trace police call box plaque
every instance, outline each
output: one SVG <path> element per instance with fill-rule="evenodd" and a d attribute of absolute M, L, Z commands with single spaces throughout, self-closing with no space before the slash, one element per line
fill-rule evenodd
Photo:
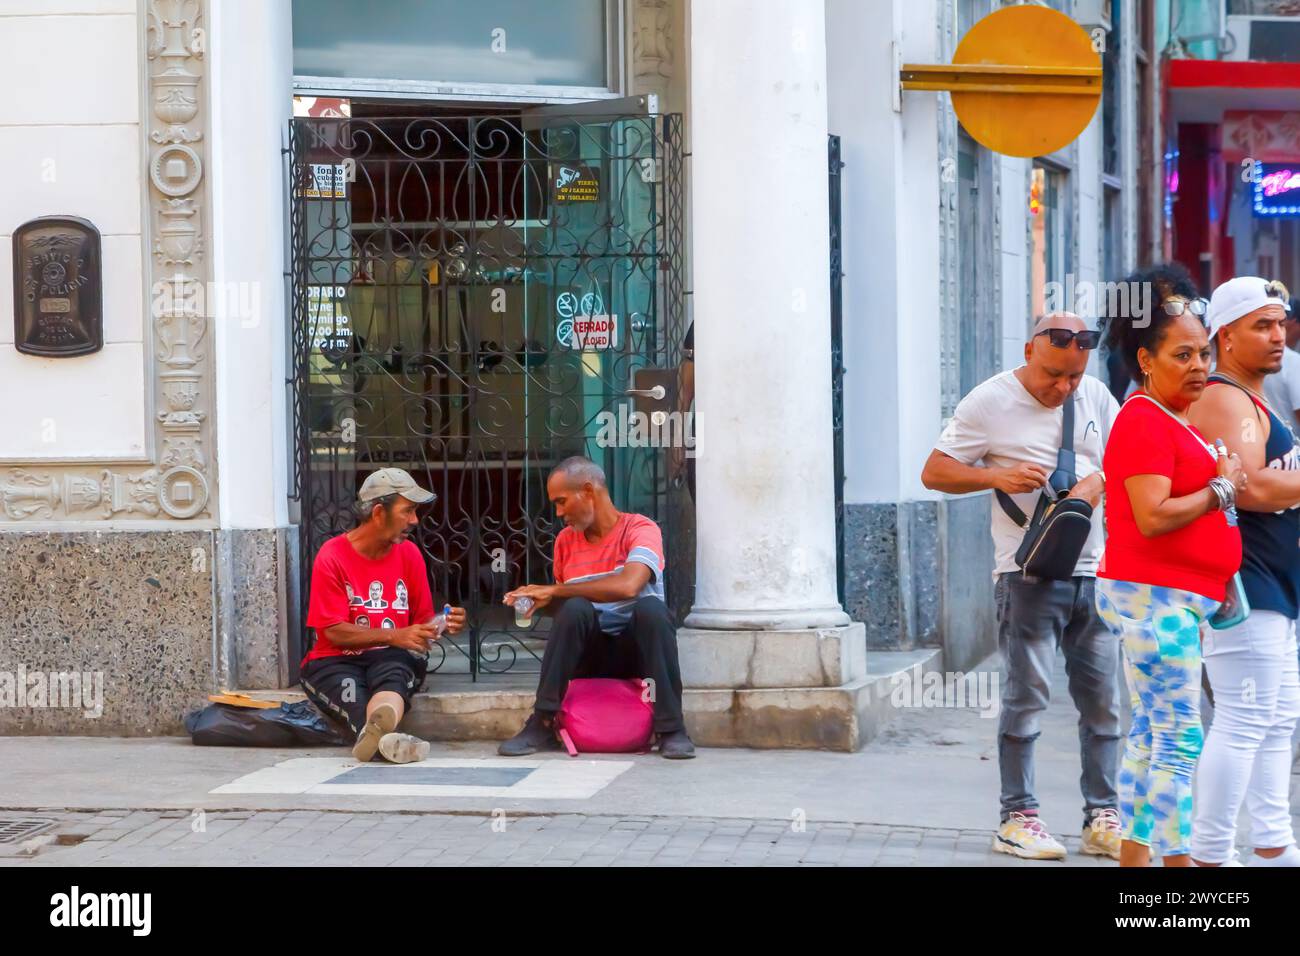
<path fill-rule="evenodd" d="M 89 221 L 73 217 L 51 216 L 27 221 L 13 231 L 15 346 L 19 352 L 44 357 L 69 357 L 94 353 L 103 347 L 101 244 L 99 232 Z"/>

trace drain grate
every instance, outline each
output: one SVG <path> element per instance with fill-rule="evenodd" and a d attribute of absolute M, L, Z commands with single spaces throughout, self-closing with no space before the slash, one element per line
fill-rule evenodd
<path fill-rule="evenodd" d="M 14 843 L 32 836 L 54 826 L 56 821 L 51 819 L 23 817 L 15 818 L 0 817 L 0 844 Z"/>

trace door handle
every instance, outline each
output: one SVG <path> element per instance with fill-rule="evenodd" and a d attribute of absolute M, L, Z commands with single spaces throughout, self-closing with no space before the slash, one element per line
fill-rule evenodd
<path fill-rule="evenodd" d="M 645 389 L 630 388 L 625 391 L 625 395 L 639 397 L 649 398 L 655 401 L 662 401 L 666 396 L 666 391 L 663 385 L 656 385 L 651 388 Z"/>

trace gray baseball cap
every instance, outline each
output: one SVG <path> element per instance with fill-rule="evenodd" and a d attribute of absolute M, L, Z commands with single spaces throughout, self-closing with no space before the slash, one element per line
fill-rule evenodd
<path fill-rule="evenodd" d="M 358 500 L 363 503 L 375 500 L 393 494 L 398 494 L 412 502 L 419 504 L 430 502 L 436 498 L 435 494 L 420 487 L 408 472 L 399 468 L 390 467 L 378 470 L 367 477 L 358 494 Z"/>

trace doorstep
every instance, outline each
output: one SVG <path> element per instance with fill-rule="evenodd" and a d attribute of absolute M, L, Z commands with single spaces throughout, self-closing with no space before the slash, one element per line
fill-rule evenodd
<path fill-rule="evenodd" d="M 699 746 L 710 747 L 817 749 L 851 752 L 862 748 L 898 713 L 890 699 L 898 677 L 919 667 L 923 673 L 942 669 L 942 651 L 935 647 L 909 651 L 872 651 L 867 654 L 867 674 L 861 679 L 834 687 L 735 689 L 686 689 L 684 703 L 688 731 Z M 518 731 L 532 709 L 537 673 L 480 674 L 477 683 L 466 673 L 431 673 L 403 722 L 401 729 L 433 741 L 504 740 Z M 261 700 L 292 702 L 305 699 L 299 690 L 251 690 L 242 692 Z"/>

